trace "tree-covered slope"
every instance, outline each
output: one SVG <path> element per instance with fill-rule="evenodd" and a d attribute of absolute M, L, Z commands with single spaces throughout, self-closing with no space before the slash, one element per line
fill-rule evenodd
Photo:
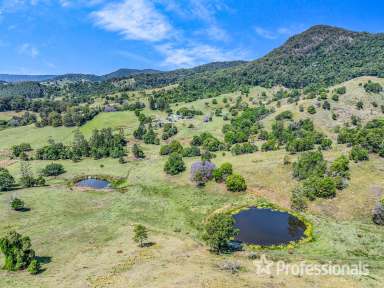
<path fill-rule="evenodd" d="M 304 32 L 292 37 L 282 46 L 278 48 L 259 60 L 250 63 L 234 73 L 239 82 L 248 82 L 251 84 L 281 84 L 288 87 L 303 87 L 315 83 L 320 83 L 328 85 L 342 82 L 357 77 L 365 75 L 374 76 L 384 76 L 384 34 L 374 34 L 354 32 L 334 27 L 318 25 L 320 26 L 315 26 Z"/>
<path fill-rule="evenodd" d="M 359 32 L 354 32 L 330 26 L 319 25 L 311 28 L 302 33 L 292 37 L 282 46 L 275 49 L 265 56 L 257 60 L 231 68 L 197 74 L 183 80 L 173 95 L 168 95 L 174 98 L 182 97 L 186 100 L 191 100 L 197 97 L 204 97 L 208 94 L 230 91 L 237 88 L 241 85 L 260 85 L 268 87 L 275 85 L 282 85 L 292 88 L 301 88 L 313 84 L 330 85 L 343 82 L 359 76 L 384 76 L 384 34 L 374 34 Z"/>

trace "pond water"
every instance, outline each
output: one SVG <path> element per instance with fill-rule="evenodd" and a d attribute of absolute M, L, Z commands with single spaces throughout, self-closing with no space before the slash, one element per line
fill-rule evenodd
<path fill-rule="evenodd" d="M 110 183 L 108 181 L 99 179 L 92 178 L 88 178 L 80 181 L 76 183 L 76 186 L 81 187 L 88 187 L 96 189 L 103 189 L 108 188 L 110 187 Z"/>
<path fill-rule="evenodd" d="M 235 227 L 239 229 L 239 233 L 235 239 L 236 240 L 248 244 L 252 244 L 265 246 L 285 244 L 302 239 L 304 236 L 304 232 L 306 228 L 305 224 L 294 216 L 286 212 L 276 211 L 270 209 L 251 207 L 249 209 L 241 211 L 233 216 L 235 220 Z"/>

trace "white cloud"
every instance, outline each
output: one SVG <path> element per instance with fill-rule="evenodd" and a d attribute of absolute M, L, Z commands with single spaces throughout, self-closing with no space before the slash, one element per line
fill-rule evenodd
<path fill-rule="evenodd" d="M 165 10 L 174 14 L 184 20 L 198 20 L 202 23 L 203 27 L 194 32 L 195 35 L 203 35 L 207 36 L 211 39 L 222 41 L 228 41 L 230 37 L 227 31 L 220 26 L 216 18 L 216 14 L 225 10 L 227 11 L 230 10 L 221 0 L 212 0 L 208 1 L 204 0 L 186 0 L 182 1 L 178 0 L 153 0 L 157 3 L 163 6 Z"/>
<path fill-rule="evenodd" d="M 202 0 L 190 0 L 191 8 L 191 13 L 197 18 L 202 20 L 207 23 L 208 27 L 204 30 L 211 39 L 222 41 L 228 41 L 230 37 L 229 36 L 226 30 L 223 29 L 218 23 L 216 17 L 216 13 L 224 10 L 228 10 L 228 8 L 223 2 L 218 0 L 214 0 L 209 2 Z"/>
<path fill-rule="evenodd" d="M 108 31 L 117 32 L 124 36 L 125 39 L 132 40 L 139 40 L 154 43 L 152 47 L 156 49 L 164 58 L 162 65 L 166 67 L 189 67 L 213 61 L 225 61 L 239 59 L 243 58 L 246 53 L 236 49 L 228 50 L 206 43 L 201 39 L 211 40 L 228 41 L 230 37 L 226 31 L 219 25 L 216 19 L 216 13 L 228 8 L 223 4 L 221 0 L 213 0 L 208 2 L 203 0 L 187 0 L 183 1 L 167 0 L 121 0 L 120 2 L 106 5 L 99 10 L 92 13 L 91 15 L 97 26 L 101 27 Z M 186 31 L 181 27 L 177 29 L 171 25 L 166 16 L 160 11 L 167 11 L 169 17 L 176 15 L 184 20 L 191 21 L 200 20 L 200 27 L 187 36 Z M 139 60 L 145 62 L 146 59 L 141 59 L 126 50 L 117 52 L 123 57 Z M 201 41 L 196 41 L 196 36 Z M 156 9 L 160 7 L 164 10 Z"/>
<path fill-rule="evenodd" d="M 18 53 L 22 55 L 25 55 L 30 57 L 35 58 L 39 55 L 39 50 L 31 44 L 29 43 L 25 43 L 21 45 L 17 48 Z"/>
<path fill-rule="evenodd" d="M 254 27 L 254 31 L 260 36 L 267 39 L 271 39 L 272 40 L 282 36 L 291 36 L 298 33 L 303 30 L 303 26 L 301 25 L 291 25 L 293 26 L 281 27 L 280 27 L 275 30 L 269 30 L 259 26 Z"/>
<path fill-rule="evenodd" d="M 108 31 L 119 32 L 127 39 L 151 41 L 158 41 L 169 38 L 173 28 L 170 25 L 164 15 L 163 15 L 156 10 L 152 2 L 145 0 L 126 0 L 121 3 L 110 4 L 98 11 L 92 13 L 92 16 L 98 26 L 102 27 Z"/>
<path fill-rule="evenodd" d="M 258 26 L 256 27 L 254 27 L 255 32 L 260 36 L 267 39 L 275 39 L 279 36 L 275 33 L 273 32 Z"/>
<path fill-rule="evenodd" d="M 61 6 L 68 8 L 69 7 L 78 7 L 89 6 L 93 6 L 104 3 L 107 0 L 58 0 Z"/>
<path fill-rule="evenodd" d="M 192 44 L 182 47 L 178 47 L 172 44 L 165 44 L 156 46 L 157 50 L 165 56 L 165 59 L 163 63 L 164 66 L 181 67 L 190 67 L 202 64 L 209 62 L 222 61 L 227 61 L 231 60 L 240 59 L 245 55 L 245 51 L 235 50 L 223 50 L 217 47 L 205 44 Z"/>

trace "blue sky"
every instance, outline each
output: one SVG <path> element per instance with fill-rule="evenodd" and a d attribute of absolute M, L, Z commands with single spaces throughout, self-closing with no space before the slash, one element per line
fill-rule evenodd
<path fill-rule="evenodd" d="M 327 24 L 358 31 L 383 32 L 384 16 L 384 1 L 324 0 L 320 1 L 296 0 L 112 0 L 0 0 L 0 73 L 27 74 L 58 74 L 71 72 L 103 74 L 121 68 L 152 68 L 166 70 L 183 67 L 190 67 L 209 62 L 240 59 L 249 60 L 259 58 L 272 49 L 280 45 L 289 37 L 317 24 Z"/>

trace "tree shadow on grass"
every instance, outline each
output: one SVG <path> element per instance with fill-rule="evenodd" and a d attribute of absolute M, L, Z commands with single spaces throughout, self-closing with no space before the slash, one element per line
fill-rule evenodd
<path fill-rule="evenodd" d="M 14 211 L 21 212 L 27 212 L 31 210 L 32 209 L 28 208 L 24 207 L 25 208 L 21 208 Z"/>
<path fill-rule="evenodd" d="M 153 242 L 145 242 L 147 243 L 143 243 L 142 246 L 143 247 L 150 247 L 155 245 L 157 243 Z"/>
<path fill-rule="evenodd" d="M 48 256 L 36 256 L 35 259 L 41 264 L 47 264 L 51 262 L 52 261 L 52 257 Z"/>

